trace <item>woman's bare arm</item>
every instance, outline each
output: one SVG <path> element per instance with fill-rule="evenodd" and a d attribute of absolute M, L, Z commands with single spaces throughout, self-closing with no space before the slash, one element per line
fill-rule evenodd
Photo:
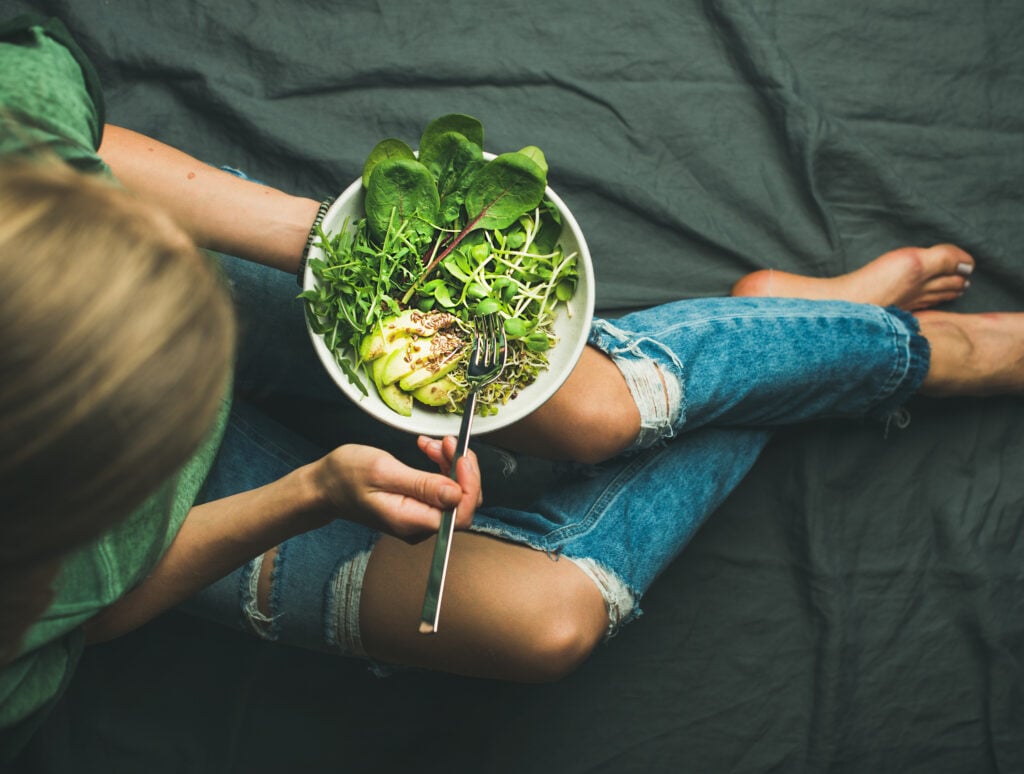
<path fill-rule="evenodd" d="M 297 271 L 306 240 L 320 204 L 316 200 L 295 196 L 239 177 L 204 163 L 177 149 L 134 131 L 107 124 L 99 153 L 122 184 L 159 205 L 172 215 L 200 246 L 244 258 L 292 273 Z"/>
<path fill-rule="evenodd" d="M 168 551 L 146 579 L 133 590 L 85 624 L 88 642 L 108 640 L 129 632 L 290 537 L 318 527 L 338 517 L 364 524 L 407 541 L 422 540 L 438 530 L 442 509 L 457 506 L 459 527 L 467 527 L 481 498 L 479 472 L 473 452 L 459 460 L 457 484 L 446 475 L 408 467 L 384 451 L 365 446 L 348 444 L 266 486 L 193 507 Z M 444 441 L 446 460 L 454 456 L 454 437 Z M 442 459 L 438 451 L 431 458 Z"/>

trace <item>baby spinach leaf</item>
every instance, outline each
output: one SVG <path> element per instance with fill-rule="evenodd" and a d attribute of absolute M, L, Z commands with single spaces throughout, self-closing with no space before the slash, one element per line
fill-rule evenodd
<path fill-rule="evenodd" d="M 362 178 L 364 189 L 368 184 L 370 174 L 375 166 L 382 161 L 396 158 L 415 159 L 416 155 L 411 147 L 401 139 L 389 138 L 377 143 L 371 151 L 364 164 Z"/>
<path fill-rule="evenodd" d="M 457 220 L 461 214 L 466 188 L 478 169 L 484 164 L 481 147 L 457 132 L 444 132 L 433 136 L 429 144 L 420 149 L 419 159 L 436 178 L 440 200 L 441 223 L 451 223 Z"/>
<path fill-rule="evenodd" d="M 517 152 L 499 155 L 482 167 L 474 177 L 466 195 L 465 205 L 469 219 L 467 230 L 478 228 L 503 229 L 515 222 L 521 215 L 537 206 L 543 198 L 546 186 L 546 177 L 541 168 L 527 156 Z"/>
<path fill-rule="evenodd" d="M 518 152 L 526 156 L 536 163 L 541 169 L 546 177 L 549 168 L 543 151 L 538 146 L 526 146 Z"/>
<path fill-rule="evenodd" d="M 425 166 L 416 160 L 404 159 L 385 159 L 376 164 L 370 175 L 364 202 L 366 217 L 372 236 L 379 242 L 383 241 L 393 217 L 408 224 L 411 230 L 426 239 L 432 237 L 438 214 L 439 196 L 433 177 Z"/>
<path fill-rule="evenodd" d="M 449 254 L 449 256 L 443 260 L 441 264 L 448 273 L 457 280 L 462 283 L 466 283 L 470 281 L 470 276 L 472 272 L 472 263 L 460 249 Z"/>
<path fill-rule="evenodd" d="M 419 148 L 421 153 L 432 144 L 436 136 L 450 132 L 457 132 L 482 149 L 484 141 L 484 131 L 482 122 L 469 115 L 452 113 L 441 116 L 428 123 L 421 136 Z"/>

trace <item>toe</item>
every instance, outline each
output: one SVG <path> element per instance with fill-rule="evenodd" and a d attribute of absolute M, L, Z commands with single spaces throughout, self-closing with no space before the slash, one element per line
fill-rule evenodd
<path fill-rule="evenodd" d="M 963 277 L 969 276 L 974 269 L 975 263 L 974 258 L 968 253 L 955 245 L 949 244 L 939 244 L 921 251 L 922 259 L 936 275 L 942 274 Z"/>

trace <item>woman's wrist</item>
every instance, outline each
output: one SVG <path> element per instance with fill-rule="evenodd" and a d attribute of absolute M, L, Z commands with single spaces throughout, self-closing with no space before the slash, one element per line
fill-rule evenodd
<path fill-rule="evenodd" d="M 324 199 L 319 203 L 316 215 L 309 229 L 302 254 L 296 274 L 296 280 L 300 287 L 304 285 L 304 277 L 310 251 L 318 239 L 323 220 L 326 214 L 336 197 L 331 196 Z"/>
<path fill-rule="evenodd" d="M 322 459 L 307 464 L 296 469 L 286 477 L 294 487 L 294 494 L 297 517 L 305 531 L 323 526 L 334 519 L 334 509 L 323 483 Z"/>

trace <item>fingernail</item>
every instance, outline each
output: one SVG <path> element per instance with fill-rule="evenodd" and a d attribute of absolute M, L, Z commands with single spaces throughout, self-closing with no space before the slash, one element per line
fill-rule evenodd
<path fill-rule="evenodd" d="M 458 502 L 462 496 L 462 491 L 459 487 L 451 485 L 446 485 L 442 487 L 440 494 L 443 500 L 451 502 Z"/>
<path fill-rule="evenodd" d="M 972 264 L 962 262 L 957 264 L 956 272 L 961 275 L 966 276 L 971 274 L 974 268 Z"/>

